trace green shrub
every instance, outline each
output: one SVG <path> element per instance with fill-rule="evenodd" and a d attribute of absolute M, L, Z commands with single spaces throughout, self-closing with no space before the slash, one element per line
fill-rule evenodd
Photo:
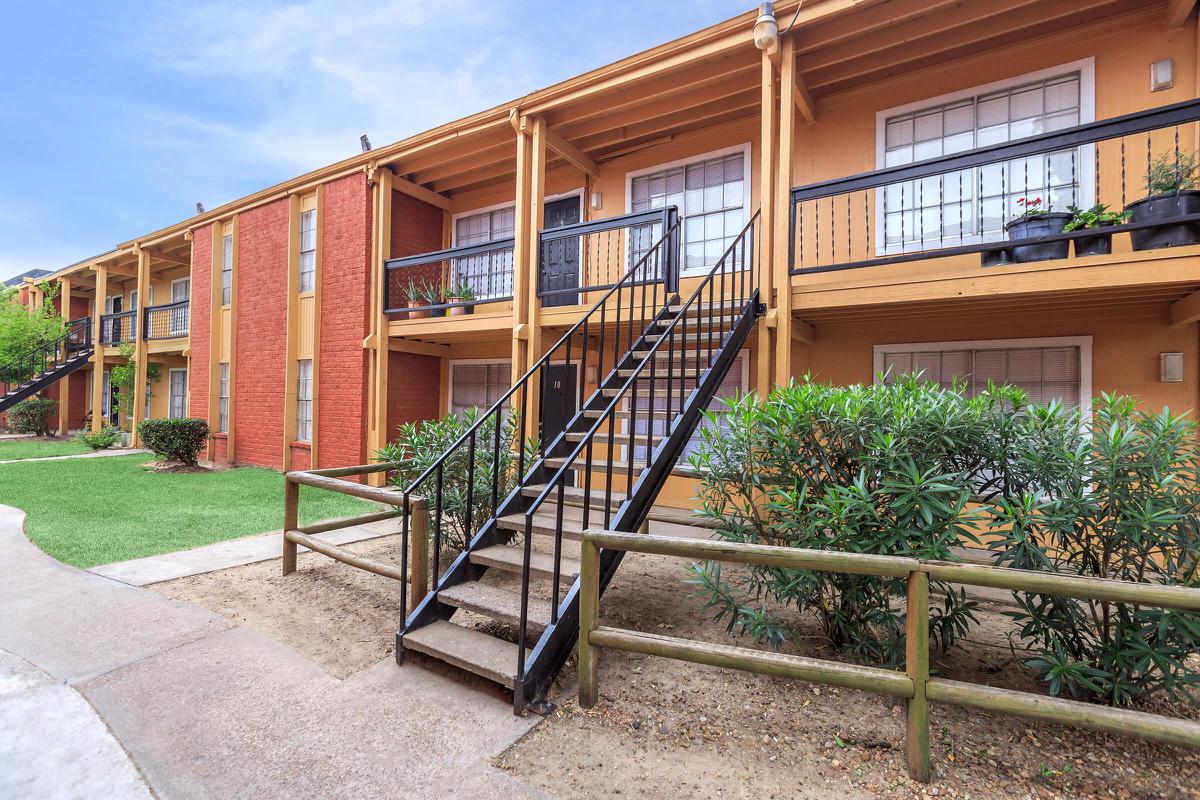
<path fill-rule="evenodd" d="M 175 418 L 146 420 L 138 423 L 138 432 L 145 447 L 166 460 L 175 460 L 187 465 L 195 465 L 199 454 L 205 447 L 209 434 L 208 423 L 202 418 Z"/>
<path fill-rule="evenodd" d="M 516 487 L 518 476 L 518 433 L 515 416 L 507 415 L 500 423 L 501 451 L 497 459 L 492 455 L 498 417 L 491 415 L 476 432 L 473 492 L 468 510 L 470 448 L 465 444 L 456 449 L 444 463 L 442 470 L 442 541 L 450 548 L 462 551 L 477 527 L 493 513 L 491 502 L 494 476 L 498 499 L 502 500 Z M 407 487 L 438 459 L 477 422 L 481 413 L 478 409 L 470 408 L 460 414 L 449 414 L 439 419 L 399 425 L 397 439 L 377 453 L 376 459 L 398 464 L 393 480 L 399 487 Z M 436 476 L 425 481 L 417 492 L 429 498 L 432 513 L 436 514 Z M 533 441 L 526 444 L 526 466 L 538 448 Z"/>
<path fill-rule="evenodd" d="M 49 423 L 50 417 L 54 414 L 58 406 L 57 401 L 48 398 L 34 397 L 20 402 L 11 407 L 7 413 L 11 429 L 17 433 L 30 433 L 42 436 L 50 436 Z"/>
<path fill-rule="evenodd" d="M 117 428 L 109 426 L 103 428 L 99 431 L 93 432 L 87 431 L 78 433 L 74 439 L 78 442 L 85 445 L 93 450 L 102 450 L 112 447 L 120 438 L 120 434 Z"/>
<path fill-rule="evenodd" d="M 1017 568 L 1127 581 L 1200 586 L 1200 537 L 1196 523 L 1200 505 L 1200 453 L 1196 447 L 1197 424 L 1166 411 L 1151 415 L 1138 410 L 1133 398 L 1104 395 L 1097 402 L 1091 421 L 1084 426 L 1072 413 L 1073 433 L 1067 440 L 1031 447 L 1026 457 L 1032 460 L 1053 460 L 1065 466 L 1048 476 L 1041 495 L 1025 494 L 990 505 L 990 528 L 1001 537 L 989 544 L 1001 564 Z M 1047 682 L 1051 694 L 1066 694 L 1123 706 L 1159 693 L 1196 702 L 1200 671 L 1194 657 L 1200 653 L 1200 614 L 1027 593 L 1014 593 L 1021 610 L 1009 613 L 1019 626 L 1015 644 L 1029 654 L 1025 664 Z"/>

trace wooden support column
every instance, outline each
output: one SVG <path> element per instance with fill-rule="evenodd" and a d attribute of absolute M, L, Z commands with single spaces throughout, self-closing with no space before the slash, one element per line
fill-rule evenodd
<path fill-rule="evenodd" d="M 135 245 L 137 260 L 136 282 L 138 295 L 138 303 L 135 312 L 135 335 L 134 339 L 135 383 L 133 389 L 133 406 L 130 417 L 131 431 L 131 445 L 138 448 L 141 443 L 137 428 L 138 422 L 146 417 L 146 406 L 148 394 L 147 382 L 148 356 L 145 337 L 145 317 L 143 310 L 146 306 L 149 292 L 150 258 L 150 250 Z"/>
<path fill-rule="evenodd" d="M 101 334 L 102 318 L 107 291 L 107 268 L 101 264 L 94 267 L 96 278 L 92 317 L 93 355 L 91 359 L 93 372 L 91 389 L 92 401 L 91 430 L 95 432 L 100 431 L 105 422 L 102 412 L 103 406 L 103 395 L 106 388 L 103 384 L 104 360 L 104 347 Z"/>
<path fill-rule="evenodd" d="M 66 436 L 69 431 L 70 401 L 70 374 L 63 377 L 59 383 L 58 413 L 59 419 L 58 436 Z M 65 277 L 59 280 L 60 316 L 65 320 L 69 321 L 72 315 L 71 310 L 71 280 Z"/>
<path fill-rule="evenodd" d="M 775 70 L 771 57 L 767 52 L 763 52 L 761 69 L 760 136 L 760 239 L 757 243 L 759 255 L 758 263 L 759 283 L 762 300 L 770 310 L 775 307 L 773 273 L 772 266 L 774 254 L 774 195 L 776 164 L 776 119 Z M 762 321 L 757 325 L 755 352 L 755 385 L 761 397 L 766 395 L 771 383 L 772 347 L 773 331 Z"/>
<path fill-rule="evenodd" d="M 541 301 L 538 295 L 540 284 L 540 234 L 543 229 L 546 167 L 546 123 L 542 117 L 530 118 L 531 133 L 529 170 L 528 263 L 528 306 L 529 318 L 527 358 L 523 370 L 529 370 L 542 355 L 542 334 Z M 528 399 L 529 419 L 533 424 L 532 431 L 536 431 L 540 415 L 540 387 L 535 380 L 530 382 Z"/>
<path fill-rule="evenodd" d="M 529 240 L 530 182 L 529 168 L 531 157 L 531 137 L 524 128 L 524 119 L 513 121 L 516 132 L 516 172 L 514 198 L 513 312 L 514 330 L 512 343 L 511 386 L 524 373 L 528 359 L 528 333 L 532 322 L 529 312 L 529 282 L 530 275 Z"/>
<path fill-rule="evenodd" d="M 794 145 L 796 108 L 794 94 L 796 90 L 796 65 L 794 38 L 786 37 L 782 43 L 780 74 L 779 109 L 780 114 L 778 160 L 776 175 L 774 215 L 774 233 L 772 266 L 778 315 L 775 344 L 776 363 L 773 381 L 784 386 L 791 378 L 792 324 L 791 287 L 788 259 L 790 190 L 792 182 L 792 168 Z"/>
<path fill-rule="evenodd" d="M 369 340 L 372 345 L 369 357 L 370 372 L 369 377 L 367 455 L 368 459 L 385 446 L 390 433 L 387 429 L 389 340 L 388 320 L 384 310 L 383 294 L 387 279 L 385 263 L 391 254 L 391 234 L 393 175 L 390 170 L 380 169 L 375 171 L 375 182 L 373 188 L 373 222 L 370 307 L 371 317 Z M 386 473 L 373 473 L 365 477 L 369 485 L 382 486 L 386 480 Z"/>
<path fill-rule="evenodd" d="M 296 439 L 297 364 L 299 325 L 298 300 L 301 196 L 294 194 L 289 197 L 288 253 L 288 270 L 286 284 L 286 310 L 283 409 L 282 465 L 285 472 L 291 469 L 291 443 Z"/>

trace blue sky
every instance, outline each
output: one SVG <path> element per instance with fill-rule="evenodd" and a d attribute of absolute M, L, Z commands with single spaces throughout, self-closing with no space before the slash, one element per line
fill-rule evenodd
<path fill-rule="evenodd" d="M 237 0 L 54 2 L 10 4 L 0 54 L 6 89 L 0 107 L 0 280 L 33 267 L 55 269 L 191 215 L 198 200 L 209 208 L 359 151 L 358 136 L 365 131 L 378 146 L 510 99 L 751 9 L 754 3 L 734 0 L 690 0 L 686 3 L 600 2 L 563 3 L 442 0 L 304 0 L 296 2 Z"/>

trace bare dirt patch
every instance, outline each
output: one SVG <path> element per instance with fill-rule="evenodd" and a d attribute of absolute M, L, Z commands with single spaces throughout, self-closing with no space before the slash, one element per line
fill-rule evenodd
<path fill-rule="evenodd" d="M 559 709 L 496 762 L 526 783 L 559 797 L 816 798 L 905 798 L 924 795 L 961 798 L 1200 798 L 1200 752 L 936 705 L 932 712 L 935 782 L 926 788 L 908 781 L 904 764 L 902 706 L 876 695 L 602 650 L 599 669 L 600 704 L 584 712 L 574 699 L 574 664 L 568 665 L 560 681 Z M 312 553 L 300 555 L 297 574 L 281 577 L 278 559 L 150 586 L 170 597 L 197 603 L 286 643 L 338 677 L 346 677 L 392 655 L 399 610 L 398 584 Z M 729 642 L 722 625 L 698 616 L 698 602 L 687 598 L 686 575 L 679 560 L 630 554 L 601 604 L 608 624 L 706 641 Z M 966 645 L 933 665 L 945 677 L 1030 691 L 1042 690 L 1013 659 L 1004 635 L 1010 625 L 996 607 L 988 606 Z M 398 561 L 398 537 L 387 537 L 349 546 L 353 551 L 382 560 Z M 822 646 L 814 627 L 802 653 L 831 659 L 839 656 Z M 1157 704 L 1151 710 L 1199 718 L 1197 711 Z M 488 578 L 513 589 L 512 579 L 492 572 Z M 465 614 L 472 624 L 495 625 Z"/>

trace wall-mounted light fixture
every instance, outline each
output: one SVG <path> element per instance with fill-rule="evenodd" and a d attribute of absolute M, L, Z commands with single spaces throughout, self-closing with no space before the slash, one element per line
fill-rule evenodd
<path fill-rule="evenodd" d="M 1150 66 L 1150 91 L 1155 92 L 1169 89 L 1174 86 L 1173 63 L 1173 59 L 1169 58 L 1153 62 Z"/>
<path fill-rule="evenodd" d="M 778 24 L 774 15 L 773 2 L 765 2 L 760 5 L 760 15 L 756 18 L 753 28 L 753 36 L 755 45 L 759 50 L 768 51 L 778 45 Z"/>
<path fill-rule="evenodd" d="M 600 210 L 602 207 L 602 193 L 598 191 L 592 191 L 590 195 L 590 207 L 594 210 Z"/>
<path fill-rule="evenodd" d="M 1182 352 L 1165 352 L 1160 354 L 1160 382 L 1182 382 L 1183 378 L 1184 364 Z"/>

